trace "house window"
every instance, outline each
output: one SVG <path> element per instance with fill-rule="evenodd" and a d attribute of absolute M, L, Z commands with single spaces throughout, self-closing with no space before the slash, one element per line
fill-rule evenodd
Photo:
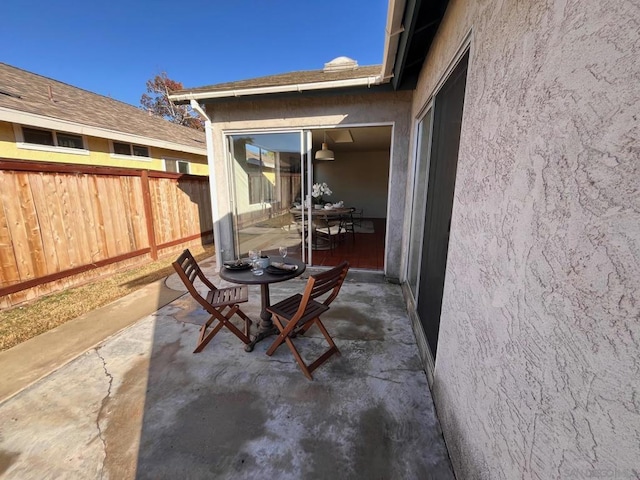
<path fill-rule="evenodd" d="M 149 157 L 149 150 L 147 146 L 133 145 L 128 143 L 118 142 L 113 142 L 113 150 L 114 154 L 118 155 L 133 156 L 145 157 Z"/>
<path fill-rule="evenodd" d="M 270 203 L 274 201 L 274 194 L 276 153 L 272 151 L 250 144 L 246 144 L 245 148 L 246 154 L 249 194 L 249 204 Z"/>
<path fill-rule="evenodd" d="M 170 172 L 177 173 L 190 174 L 190 166 L 189 162 L 180 160 L 170 159 L 165 159 L 165 171 Z"/>
<path fill-rule="evenodd" d="M 69 148 L 73 148 L 80 149 L 84 148 L 83 143 L 82 137 L 75 135 L 68 134 L 64 133 L 58 133 L 56 134 L 58 146 Z"/>
<path fill-rule="evenodd" d="M 68 133 L 23 127 L 22 131 L 24 143 L 78 149 L 84 149 L 84 144 L 83 139 L 81 136 Z"/>

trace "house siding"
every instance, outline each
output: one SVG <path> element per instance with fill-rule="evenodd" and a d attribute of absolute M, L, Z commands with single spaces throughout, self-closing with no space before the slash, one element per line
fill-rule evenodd
<path fill-rule="evenodd" d="M 153 147 L 149 147 L 150 157 L 140 161 L 134 157 L 130 159 L 113 157 L 110 152 L 109 139 L 86 136 L 88 154 L 38 150 L 19 147 L 16 141 L 13 124 L 9 122 L 0 122 L 0 157 L 13 159 L 69 163 L 85 165 L 92 165 L 146 169 L 164 171 L 163 158 L 176 158 L 190 162 L 191 173 L 197 175 L 208 175 L 208 166 L 206 162 L 206 157 L 185 152 L 181 152 Z"/>
<path fill-rule="evenodd" d="M 222 103 L 208 106 L 208 114 L 212 119 L 215 159 L 225 159 L 224 134 L 226 130 L 287 129 L 316 128 L 368 124 L 393 124 L 389 179 L 387 230 L 385 257 L 385 275 L 391 279 L 399 279 L 402 272 L 402 231 L 405 205 L 404 200 L 407 184 L 408 153 L 410 125 L 411 91 L 400 92 L 330 95 L 284 99 L 261 99 Z M 230 195 L 227 183 L 220 180 L 229 178 L 226 161 L 217 161 L 215 173 L 217 179 L 218 201 L 221 219 L 221 242 L 224 260 L 232 258 L 233 240 L 231 233 L 231 214 Z"/>
<path fill-rule="evenodd" d="M 505 479 L 636 478 L 640 473 L 640 376 L 637 361 L 640 347 L 640 181 L 638 110 L 640 84 L 637 1 L 580 1 L 510 2 L 452 0 L 424 65 L 413 101 L 414 118 L 431 97 L 465 39 L 470 35 L 470 56 L 438 348 L 433 378 L 434 399 L 456 473 L 459 479 Z"/>

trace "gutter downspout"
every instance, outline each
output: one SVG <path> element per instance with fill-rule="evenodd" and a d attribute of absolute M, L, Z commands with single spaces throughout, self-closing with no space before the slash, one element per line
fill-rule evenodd
<path fill-rule="evenodd" d="M 190 99 L 190 107 L 199 114 L 205 121 L 205 132 L 207 156 L 209 170 L 211 203 L 213 224 L 213 230 L 216 264 L 216 271 L 220 270 L 222 263 L 222 250 L 218 247 L 221 245 L 218 203 L 217 192 L 215 188 L 217 184 L 216 180 L 214 160 L 213 137 L 212 127 L 210 119 L 197 101 Z"/>

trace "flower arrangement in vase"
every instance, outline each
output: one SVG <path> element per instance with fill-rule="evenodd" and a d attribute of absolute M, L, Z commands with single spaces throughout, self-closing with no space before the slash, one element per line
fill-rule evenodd
<path fill-rule="evenodd" d="M 317 183 L 313 184 L 311 196 L 312 194 L 314 204 L 320 206 L 324 204 L 323 195 L 327 195 L 328 196 L 332 194 L 331 190 L 325 182 L 321 183 Z"/>

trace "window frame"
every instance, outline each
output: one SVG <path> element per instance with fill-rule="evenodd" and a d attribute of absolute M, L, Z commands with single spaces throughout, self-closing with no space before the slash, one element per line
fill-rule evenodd
<path fill-rule="evenodd" d="M 69 154 L 84 155 L 88 155 L 89 151 L 87 148 L 87 140 L 85 136 L 71 132 L 22 124 L 13 124 L 16 143 L 17 147 L 21 149 L 35 150 Z M 53 141 L 53 145 L 28 142 L 25 139 L 25 134 L 24 129 L 36 131 L 46 132 L 50 134 Z M 80 139 L 82 143 L 82 148 L 59 146 L 58 135 L 65 135 L 71 137 L 76 137 Z"/>
<path fill-rule="evenodd" d="M 163 168 L 165 172 L 172 173 L 187 174 L 191 174 L 191 165 L 189 161 L 182 159 L 178 158 L 164 157 L 163 160 Z M 180 172 L 180 165 L 186 165 L 187 172 Z M 169 164 L 172 162 L 175 167 L 175 171 L 169 170 Z"/>
<path fill-rule="evenodd" d="M 114 158 L 128 159 L 129 160 L 134 159 L 138 161 L 144 161 L 148 162 L 152 161 L 151 154 L 149 146 L 128 142 L 112 140 L 109 140 L 110 152 L 111 157 Z M 116 153 L 115 148 L 116 150 L 115 144 L 128 145 L 129 154 Z M 147 156 L 135 155 L 135 147 L 142 149 L 146 149 Z"/>

